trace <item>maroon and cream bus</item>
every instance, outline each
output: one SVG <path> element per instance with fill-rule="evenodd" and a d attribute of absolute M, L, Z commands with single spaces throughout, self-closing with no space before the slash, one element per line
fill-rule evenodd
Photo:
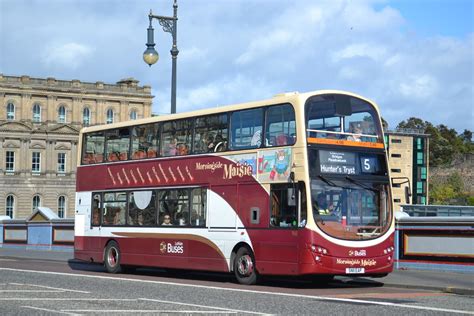
<path fill-rule="evenodd" d="M 387 158 L 380 117 L 376 104 L 362 97 L 348 92 L 327 90 L 307 93 L 286 93 L 267 100 L 217 108 L 84 128 L 80 135 L 80 156 L 78 160 L 75 226 L 75 258 L 104 264 L 109 273 L 117 273 L 130 266 L 146 266 L 181 269 L 233 272 L 240 283 L 255 284 L 259 275 L 301 275 L 326 280 L 338 275 L 380 277 L 393 270 L 394 220 Z"/>

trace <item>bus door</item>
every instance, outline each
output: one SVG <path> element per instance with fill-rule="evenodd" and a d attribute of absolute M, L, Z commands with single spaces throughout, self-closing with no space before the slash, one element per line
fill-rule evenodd
<path fill-rule="evenodd" d="M 296 274 L 298 271 L 299 228 L 305 218 L 301 216 L 301 190 L 296 183 L 284 183 L 282 184 L 270 184 L 270 191 L 269 209 L 270 215 L 265 229 L 261 231 L 258 244 L 255 245 L 257 266 L 260 271 L 269 274 Z"/>

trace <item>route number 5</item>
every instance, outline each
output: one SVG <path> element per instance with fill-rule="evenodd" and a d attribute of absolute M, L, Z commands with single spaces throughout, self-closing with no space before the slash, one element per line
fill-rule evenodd
<path fill-rule="evenodd" d="M 364 168 L 366 171 L 370 171 L 371 169 L 370 163 L 370 159 L 366 158 L 364 160 L 363 166 L 364 164 Z"/>

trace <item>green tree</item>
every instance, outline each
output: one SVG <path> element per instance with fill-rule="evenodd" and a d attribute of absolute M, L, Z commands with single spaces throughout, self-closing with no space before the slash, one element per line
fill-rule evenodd
<path fill-rule="evenodd" d="M 430 166 L 435 167 L 451 164 L 455 157 L 462 154 L 474 153 L 474 146 L 472 142 L 472 132 L 466 129 L 463 133 L 458 134 L 455 129 L 450 128 L 443 124 L 436 126 L 429 122 L 415 117 L 410 117 L 410 118 L 401 122 L 397 126 L 398 129 L 416 129 L 430 135 Z"/>
<path fill-rule="evenodd" d="M 416 129 L 424 131 L 427 127 L 428 124 L 431 125 L 431 123 L 415 117 L 410 117 L 410 118 L 401 122 L 397 125 L 397 128 L 404 129 Z"/>

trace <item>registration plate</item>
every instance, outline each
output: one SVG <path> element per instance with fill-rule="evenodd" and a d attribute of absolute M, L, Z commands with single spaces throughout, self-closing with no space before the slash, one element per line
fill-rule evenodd
<path fill-rule="evenodd" d="M 346 268 L 346 274 L 360 274 L 365 273 L 365 268 L 359 267 L 352 267 L 350 268 Z"/>

